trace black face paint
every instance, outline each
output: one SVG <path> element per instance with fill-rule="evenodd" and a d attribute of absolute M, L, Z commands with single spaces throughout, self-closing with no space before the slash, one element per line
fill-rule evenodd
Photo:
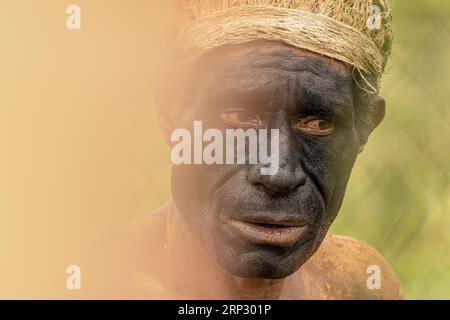
<path fill-rule="evenodd" d="M 245 277 L 281 278 L 294 273 L 318 248 L 340 208 L 348 180 L 359 149 L 353 102 L 353 83 L 351 73 L 338 63 L 311 53 L 304 54 L 288 46 L 266 42 L 261 42 L 223 48 L 200 59 L 190 92 L 191 97 L 185 111 L 181 110 L 183 126 L 190 127 L 194 120 L 202 120 L 204 128 L 217 128 L 223 131 L 231 126 L 219 115 L 236 110 L 261 120 L 261 127 L 280 130 L 280 147 L 279 172 L 273 176 L 262 176 L 259 172 L 259 165 L 182 165 L 173 167 L 172 178 L 172 190 L 175 203 L 182 214 L 191 232 L 198 238 L 209 254 L 234 275 Z M 294 243 L 273 244 L 269 241 L 253 241 L 239 233 L 229 223 L 234 220 L 256 222 L 267 228 L 274 223 L 302 226 L 304 230 Z M 332 124 L 334 129 L 330 134 L 318 135 L 298 128 L 297 124 L 305 119 L 320 119 L 319 124 Z"/>

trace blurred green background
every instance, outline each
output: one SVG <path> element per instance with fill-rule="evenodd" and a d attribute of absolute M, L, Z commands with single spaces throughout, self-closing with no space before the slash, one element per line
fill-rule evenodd
<path fill-rule="evenodd" d="M 396 38 L 387 74 L 382 84 L 382 95 L 387 99 L 388 111 L 385 121 L 372 136 L 366 149 L 357 162 L 343 207 L 333 229 L 334 233 L 346 234 L 365 241 L 378 249 L 389 261 L 399 276 L 408 298 L 429 299 L 450 299 L 450 152 L 450 1 L 423 0 L 419 1 L 393 0 Z"/>

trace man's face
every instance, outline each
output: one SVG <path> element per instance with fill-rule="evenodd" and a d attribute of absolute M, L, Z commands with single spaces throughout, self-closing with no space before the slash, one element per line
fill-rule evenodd
<path fill-rule="evenodd" d="M 323 240 L 341 205 L 347 183 L 360 146 L 356 129 L 351 69 L 343 64 L 315 54 L 277 43 L 260 41 L 221 49 L 200 59 L 190 90 L 191 102 L 180 111 L 182 122 L 179 127 L 191 128 L 195 119 L 203 121 L 203 129 L 216 128 L 223 131 L 236 128 L 279 129 L 279 170 L 275 175 L 265 176 L 260 173 L 261 165 L 181 165 L 173 167 L 172 186 L 174 200 L 190 230 L 201 242 L 208 253 L 234 275 L 245 277 L 283 278 L 293 273 L 310 258 Z"/>

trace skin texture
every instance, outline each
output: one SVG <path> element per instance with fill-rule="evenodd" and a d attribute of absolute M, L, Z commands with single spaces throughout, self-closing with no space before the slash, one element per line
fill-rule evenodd
<path fill-rule="evenodd" d="M 320 245 L 340 208 L 352 167 L 362 144 L 356 125 L 354 87 L 351 69 L 342 63 L 305 51 L 269 42 L 255 42 L 217 50 L 200 60 L 189 83 L 194 84 L 182 98 L 189 106 L 181 114 L 178 126 L 188 128 L 192 126 L 193 121 L 201 119 L 205 128 L 218 128 L 223 131 L 228 128 L 247 128 L 243 124 L 231 125 L 221 118 L 220 114 L 229 114 L 240 119 L 259 119 L 262 121 L 254 128 L 280 129 L 280 169 L 275 176 L 264 176 L 260 174 L 261 165 L 230 165 L 196 166 L 184 165 L 172 167 L 172 189 L 174 201 L 190 230 L 206 248 L 209 254 L 234 275 L 244 277 L 283 278 L 293 273 L 310 258 Z M 284 219 L 308 225 L 304 235 L 291 247 L 267 246 L 251 243 L 236 235 L 229 226 L 228 219 L 245 220 L 271 220 Z M 299 130 L 295 125 L 310 118 L 325 121 L 335 127 L 334 133 L 327 135 L 319 135 Z"/>
<path fill-rule="evenodd" d="M 161 126 L 167 140 L 175 128 L 192 128 L 193 120 L 202 120 L 204 128 L 263 128 L 280 130 L 280 169 L 275 176 L 262 176 L 259 172 L 261 165 L 174 165 L 172 172 L 172 186 L 173 200 L 156 212 L 145 216 L 133 223 L 118 237 L 111 256 L 125 257 L 120 264 L 112 264 L 122 271 L 131 271 L 131 275 L 114 277 L 124 280 L 119 297 L 136 298 L 180 299 L 395 299 L 403 297 L 399 283 L 391 268 L 375 250 L 356 240 L 327 234 L 330 226 L 338 214 L 352 168 L 370 133 L 384 118 L 384 100 L 379 97 L 365 98 L 356 88 L 350 67 L 337 61 L 279 43 L 257 41 L 246 44 L 220 48 L 201 58 L 192 68 L 181 89 L 174 83 L 175 93 L 161 102 L 177 105 L 176 118 L 169 108 L 161 113 Z M 275 245 L 256 243 L 236 232 L 230 225 L 230 220 L 298 223 L 306 226 L 303 233 L 290 245 Z M 382 277 L 382 290 L 367 289 L 367 268 L 370 264 L 380 266 Z M 104 290 L 110 293 L 119 290 Z"/>

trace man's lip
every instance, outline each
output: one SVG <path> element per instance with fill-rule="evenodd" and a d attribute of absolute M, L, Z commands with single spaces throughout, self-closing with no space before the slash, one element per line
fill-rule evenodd
<path fill-rule="evenodd" d="M 280 215 L 281 216 L 273 217 L 268 217 L 260 216 L 254 217 L 248 216 L 244 218 L 235 219 L 231 218 L 231 220 L 241 221 L 243 222 L 257 224 L 263 224 L 272 226 L 277 227 L 275 226 L 284 227 L 302 227 L 308 225 L 306 224 L 309 224 L 304 221 L 298 219 L 294 219 Z"/>
<path fill-rule="evenodd" d="M 290 247 L 296 244 L 300 239 L 302 235 L 306 232 L 308 225 L 304 223 L 284 220 L 285 221 L 271 221 L 265 220 L 262 222 L 261 220 L 255 221 L 256 220 L 246 221 L 230 219 L 227 224 L 238 234 L 245 239 L 256 244 L 270 245 L 284 247 Z"/>

